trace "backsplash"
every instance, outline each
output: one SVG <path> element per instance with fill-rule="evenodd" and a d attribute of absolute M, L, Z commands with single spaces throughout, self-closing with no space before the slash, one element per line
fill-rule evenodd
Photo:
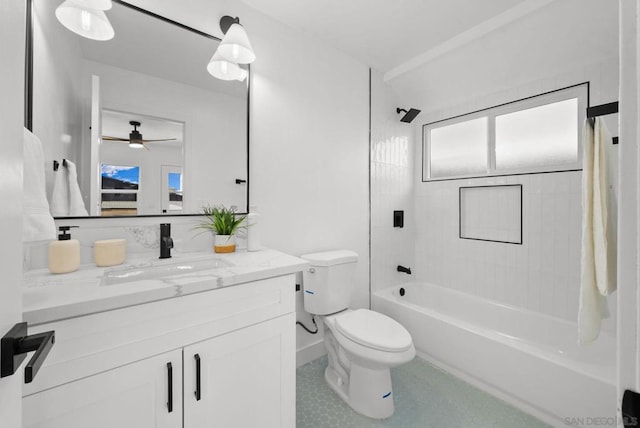
<path fill-rule="evenodd" d="M 213 252 L 213 234 L 194 229 L 200 217 L 181 217 L 125 218 L 103 218 L 72 220 L 56 220 L 56 227 L 64 225 L 76 225 L 80 227 L 71 230 L 72 238 L 80 241 L 81 264 L 93 264 L 93 245 L 96 240 L 123 238 L 127 241 L 127 258 L 157 257 L 159 253 L 160 223 L 170 223 L 172 227 L 171 233 L 174 243 L 174 252 L 179 253 L 202 252 Z M 24 271 L 48 267 L 48 242 L 43 242 L 25 245 L 24 250 L 23 267 Z M 246 241 L 244 231 L 240 230 L 238 234 L 237 246 L 240 250 L 246 248 Z"/>

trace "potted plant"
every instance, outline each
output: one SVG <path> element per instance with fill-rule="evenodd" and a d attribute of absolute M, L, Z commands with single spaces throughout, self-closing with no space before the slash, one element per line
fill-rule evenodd
<path fill-rule="evenodd" d="M 246 217 L 245 215 L 237 215 L 235 208 L 228 208 L 222 206 L 208 206 L 202 207 L 202 211 L 204 218 L 196 228 L 207 230 L 211 231 L 215 233 L 214 240 L 214 251 L 217 253 L 230 253 L 235 251 L 236 244 L 235 233 L 238 229 L 246 227 L 244 224 Z"/>

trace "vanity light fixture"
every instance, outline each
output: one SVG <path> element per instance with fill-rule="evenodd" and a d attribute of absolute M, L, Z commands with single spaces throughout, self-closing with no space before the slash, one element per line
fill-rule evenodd
<path fill-rule="evenodd" d="M 60 23 L 72 32 L 89 39 L 101 41 L 109 40 L 113 38 L 115 34 L 114 30 L 104 11 L 111 9 L 112 5 L 112 0 L 65 0 L 61 5 L 56 8 L 55 14 Z"/>
<path fill-rule="evenodd" d="M 217 51 L 227 60 L 239 64 L 249 64 L 255 61 L 256 56 L 253 50 L 247 34 L 243 26 L 239 22 L 239 18 L 233 18 L 229 16 L 223 16 L 220 21 L 220 25 L 223 32 L 224 36 L 218 47 Z"/>
<path fill-rule="evenodd" d="M 208 72 L 215 77 L 222 80 L 234 80 L 243 81 L 249 73 L 244 69 L 238 64 L 248 64 L 254 61 L 256 57 L 246 32 L 244 28 L 239 24 L 239 18 L 234 18 L 230 16 L 223 16 L 220 21 L 220 26 L 224 36 L 209 63 L 207 67 Z"/>
<path fill-rule="evenodd" d="M 247 76 L 247 71 L 243 69 L 236 63 L 227 61 L 220 53 L 217 49 L 212 58 L 207 66 L 207 71 L 216 78 L 223 80 L 234 80 L 243 81 Z"/>

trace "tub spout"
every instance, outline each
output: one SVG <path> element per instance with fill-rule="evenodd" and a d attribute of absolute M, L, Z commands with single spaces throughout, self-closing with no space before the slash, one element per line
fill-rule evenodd
<path fill-rule="evenodd" d="M 397 271 L 399 272 L 403 272 L 407 274 L 411 274 L 411 269 L 400 265 L 397 266 Z"/>

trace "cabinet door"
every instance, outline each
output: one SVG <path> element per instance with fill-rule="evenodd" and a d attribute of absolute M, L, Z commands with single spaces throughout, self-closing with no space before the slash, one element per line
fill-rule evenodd
<path fill-rule="evenodd" d="M 295 314 L 289 314 L 275 319 L 248 327 L 184 348 L 184 358 L 185 380 L 184 384 L 185 428 L 218 427 L 278 427 L 295 427 Z M 198 370 L 200 378 L 198 391 Z"/>
<path fill-rule="evenodd" d="M 182 350 L 175 350 L 47 390 L 23 398 L 23 426 L 43 428 L 108 428 L 121 427 L 150 428 L 177 428 L 182 426 Z"/>

